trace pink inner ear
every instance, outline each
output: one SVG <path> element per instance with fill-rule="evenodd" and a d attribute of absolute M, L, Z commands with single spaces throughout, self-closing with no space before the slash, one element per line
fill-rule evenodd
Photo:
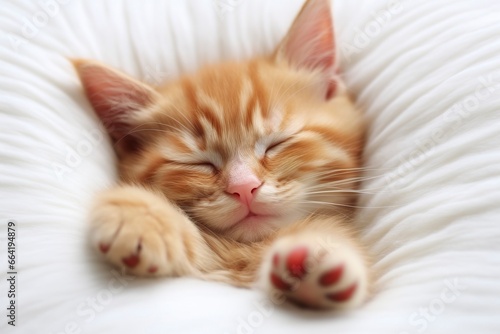
<path fill-rule="evenodd" d="M 117 141 L 127 135 L 132 126 L 130 121 L 132 117 L 132 113 L 145 107 L 152 99 L 153 91 L 143 84 L 102 65 L 96 63 L 81 61 L 76 61 L 75 66 L 78 71 L 87 96 L 94 110 L 104 124 L 113 140 Z"/>
<path fill-rule="evenodd" d="M 327 88 L 326 95 L 326 99 L 330 99 L 331 98 L 335 95 L 337 88 L 337 82 L 335 81 L 330 81 Z"/>
<path fill-rule="evenodd" d="M 315 1 L 314 4 L 304 8 L 293 27 L 286 45 L 285 51 L 292 63 L 300 67 L 304 67 L 314 69 L 332 69 L 335 63 L 335 49 L 333 28 L 330 9 L 326 1 Z"/>
<path fill-rule="evenodd" d="M 315 70 L 320 70 L 325 76 L 325 93 L 327 97 L 333 96 L 336 87 L 335 83 L 331 83 L 335 74 L 336 66 L 336 53 L 332 17 L 330 6 L 330 0 L 308 0 L 294 22 L 279 51 L 291 64 L 299 68 L 305 68 Z"/>

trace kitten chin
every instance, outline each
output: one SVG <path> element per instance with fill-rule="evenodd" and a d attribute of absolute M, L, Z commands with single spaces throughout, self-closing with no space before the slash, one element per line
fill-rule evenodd
<path fill-rule="evenodd" d="M 296 221 L 297 221 L 302 217 L 299 215 L 288 215 L 284 216 L 268 215 L 249 215 L 242 219 L 223 231 L 221 233 L 232 239 L 244 242 L 253 242 L 262 240 L 268 237 L 280 229 L 291 224 Z"/>

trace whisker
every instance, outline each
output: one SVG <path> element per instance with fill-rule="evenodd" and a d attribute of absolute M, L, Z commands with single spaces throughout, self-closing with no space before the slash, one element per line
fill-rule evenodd
<path fill-rule="evenodd" d="M 174 121 L 181 126 L 182 129 L 187 132 L 190 133 L 191 131 L 186 125 L 182 124 L 179 120 L 172 116 L 173 115 L 168 114 L 166 110 L 162 111 L 161 110 L 161 114 L 164 116 L 165 116 Z M 178 115 L 182 117 L 186 120 L 187 124 L 192 125 L 192 123 L 190 119 L 188 119 L 186 115 L 180 110 L 179 110 L 177 106 L 173 105 L 171 106 L 176 109 L 177 115 Z"/>
<path fill-rule="evenodd" d="M 330 194 L 341 193 L 348 193 L 367 194 L 376 194 L 379 192 L 370 192 L 362 190 L 341 189 L 340 189 L 336 190 L 328 190 L 320 191 L 306 192 L 303 194 L 308 195 L 323 194 L 327 194 L 332 193 Z"/>
<path fill-rule="evenodd" d="M 397 206 L 362 206 L 345 204 L 316 201 L 309 201 L 305 200 L 307 201 L 294 202 L 294 203 L 301 204 L 317 204 L 327 206 L 339 207 L 358 208 L 393 208 Z"/>
<path fill-rule="evenodd" d="M 340 180 L 336 181 L 325 182 L 309 187 L 309 189 L 319 188 L 324 187 L 333 187 L 341 185 L 345 185 L 351 183 L 356 183 L 369 180 L 376 179 L 378 178 L 378 176 L 376 177 L 361 177 L 345 179 Z"/>

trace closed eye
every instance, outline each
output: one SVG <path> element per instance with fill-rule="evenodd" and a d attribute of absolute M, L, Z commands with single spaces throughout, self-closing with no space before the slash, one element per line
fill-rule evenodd
<path fill-rule="evenodd" d="M 265 154 L 266 154 L 270 153 L 278 148 L 283 144 L 289 140 L 291 138 L 287 138 L 287 139 L 275 142 L 276 143 L 273 143 L 269 146 L 267 148 L 265 152 Z"/>
<path fill-rule="evenodd" d="M 171 161 L 171 163 L 173 163 L 184 168 L 200 170 L 209 173 L 214 173 L 218 170 L 216 166 L 212 163 L 208 161 L 194 162 L 196 161 Z"/>
<path fill-rule="evenodd" d="M 213 172 L 215 172 L 217 171 L 217 167 L 213 164 L 210 162 L 199 162 L 201 163 L 196 163 L 190 164 L 196 167 L 202 168 L 205 170 L 209 170 Z"/>

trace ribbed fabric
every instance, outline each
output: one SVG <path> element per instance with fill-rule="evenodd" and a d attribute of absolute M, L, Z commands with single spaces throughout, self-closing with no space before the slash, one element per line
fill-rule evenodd
<path fill-rule="evenodd" d="M 273 50 L 302 4 L 301 0 L 161 0 L 93 1 L 67 0 L 3 1 L 0 7 L 0 161 L 0 218 L 1 308 L 6 307 L 6 223 L 11 218 L 18 224 L 18 313 L 16 333 L 62 333 L 81 328 L 83 333 L 296 333 L 425 334 L 463 333 L 499 334 L 500 324 L 500 4 L 495 0 L 384 1 L 338 0 L 334 5 L 337 40 L 344 78 L 366 116 L 370 127 L 365 156 L 367 181 L 362 184 L 358 225 L 378 273 L 375 295 L 362 309 L 339 315 L 325 314 L 272 305 L 259 292 L 189 279 L 117 280 L 116 273 L 88 248 L 86 217 L 89 203 L 96 191 L 111 184 L 117 179 L 112 149 L 93 114 L 67 57 L 95 58 L 154 85 L 214 61 L 245 58 Z M 1 333 L 13 332 L 3 315 L 0 324 Z M 96 297 L 98 307 L 94 310 L 89 303 Z M 110 283 L 123 289 L 111 289 Z"/>

